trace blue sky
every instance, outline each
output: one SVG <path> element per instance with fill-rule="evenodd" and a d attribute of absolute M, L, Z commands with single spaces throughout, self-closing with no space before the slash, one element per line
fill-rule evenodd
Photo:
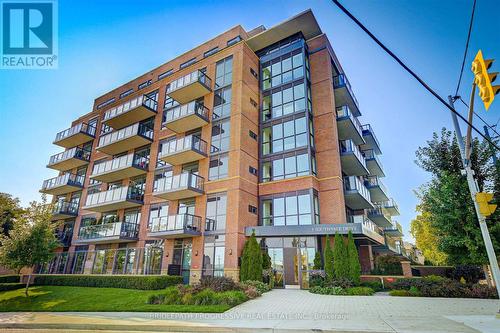
<path fill-rule="evenodd" d="M 238 24 L 249 30 L 261 24 L 270 27 L 308 8 L 312 9 L 322 29 L 328 36 L 350 80 L 363 113 L 362 122 L 373 126 L 383 150 L 382 160 L 387 176 L 384 181 L 401 208 L 399 219 L 408 235 L 409 222 L 414 218 L 417 201 L 412 191 L 430 178 L 414 164 L 416 149 L 444 126 L 450 127 L 450 113 L 422 88 L 329 1 L 124 1 L 71 1 L 59 2 L 59 70 L 15 71 L 0 70 L 0 151 L 2 158 L 0 165 L 0 191 L 10 193 L 20 198 L 24 204 L 40 198 L 38 191 L 43 180 L 56 176 L 55 171 L 45 168 L 49 156 L 62 151 L 51 143 L 57 132 L 68 127 L 73 119 L 90 111 L 95 98 Z M 443 97 L 454 92 L 462 58 L 472 1 L 349 0 L 341 2 L 398 55 L 403 59 Z M 478 0 L 475 23 L 461 91 L 465 101 L 469 99 L 471 79 L 470 63 L 480 47 L 486 56 L 499 58 L 494 67 L 500 72 L 500 44 L 498 40 L 500 1 Z M 493 104 L 487 113 L 478 101 L 475 109 L 492 124 L 499 120 L 500 101 Z M 465 115 L 465 109 L 459 105 L 459 110 Z"/>

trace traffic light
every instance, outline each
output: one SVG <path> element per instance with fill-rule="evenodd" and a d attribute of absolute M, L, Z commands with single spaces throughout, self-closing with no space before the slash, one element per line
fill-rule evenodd
<path fill-rule="evenodd" d="M 496 79 L 498 72 L 488 73 L 488 70 L 491 66 L 494 60 L 492 59 L 484 60 L 481 49 L 479 50 L 472 64 L 472 68 L 471 69 L 475 76 L 474 81 L 479 89 L 479 95 L 483 102 L 487 111 L 493 101 L 495 95 L 499 93 L 500 89 L 500 85 L 492 86 L 492 82 Z"/>
<path fill-rule="evenodd" d="M 493 199 L 493 193 L 479 192 L 477 193 L 476 194 L 476 200 L 479 206 L 480 212 L 483 216 L 489 216 L 494 213 L 497 207 L 497 205 L 496 204 L 492 204 L 488 203 Z"/>

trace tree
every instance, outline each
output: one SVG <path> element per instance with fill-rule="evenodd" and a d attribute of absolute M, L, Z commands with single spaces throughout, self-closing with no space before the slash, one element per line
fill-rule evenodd
<path fill-rule="evenodd" d="M 334 273 L 335 277 L 340 279 L 344 278 L 348 278 L 349 272 L 346 247 L 344 240 L 342 236 L 337 233 L 336 232 L 334 240 L 333 257 Z"/>
<path fill-rule="evenodd" d="M 19 198 L 14 198 L 9 194 L 0 192 L 0 233 L 6 236 L 9 236 L 9 232 L 13 227 L 14 221 L 23 211 L 19 204 Z"/>
<path fill-rule="evenodd" d="M 322 264 L 321 255 L 319 251 L 316 251 L 313 263 L 313 269 L 318 270 L 320 270 L 322 268 Z"/>
<path fill-rule="evenodd" d="M 264 251 L 263 249 L 262 254 L 262 269 L 265 270 L 271 268 L 272 262 L 271 263 L 271 258 L 265 249 Z"/>
<path fill-rule="evenodd" d="M 334 264 L 333 262 L 334 258 L 333 253 L 330 242 L 329 235 L 326 236 L 324 255 L 324 266 L 325 276 L 327 281 L 331 281 L 333 280 L 335 275 L 334 272 Z"/>
<path fill-rule="evenodd" d="M 247 241 L 244 247 L 242 258 L 241 268 L 240 273 L 240 280 L 245 281 L 249 280 L 262 281 L 262 267 L 263 267 L 261 250 L 255 236 L 255 232 L 253 232 L 251 236 Z"/>
<path fill-rule="evenodd" d="M 430 218 L 431 218 L 430 212 L 424 212 L 420 206 L 416 206 L 419 213 L 415 219 L 411 221 L 410 228 L 410 232 L 415 239 L 417 248 L 421 250 L 425 258 L 426 265 L 430 264 L 438 266 L 447 264 L 447 255 L 438 249 L 439 245 L 438 230 L 432 226 Z"/>
<path fill-rule="evenodd" d="M 349 273 L 348 275 L 350 280 L 356 285 L 360 283 L 361 267 L 357 250 L 352 233 L 353 232 L 349 231 L 348 236 L 347 249 L 348 265 Z"/>
<path fill-rule="evenodd" d="M 426 147 L 420 147 L 416 153 L 416 163 L 424 170 L 432 174 L 431 181 L 423 185 L 417 194 L 420 200 L 418 208 L 422 217 L 415 220 L 415 237 L 418 244 L 427 243 L 429 239 L 421 238 L 426 236 L 425 230 L 433 232 L 436 236 L 430 240 L 435 243 L 430 247 L 439 250 L 433 256 L 441 259 L 440 262 L 453 265 L 462 264 L 471 264 L 480 265 L 488 262 L 478 222 L 466 179 L 460 172 L 462 168 L 457 140 L 451 132 L 443 129 L 440 136 L 434 132 L 432 140 L 428 141 Z M 492 191 L 497 199 L 499 198 L 500 180 L 498 173 L 499 168 L 491 163 L 491 153 L 488 146 L 485 142 L 480 142 L 477 138 L 472 141 L 471 164 L 481 191 Z M 495 251 L 499 253 L 500 247 L 500 214 L 498 209 L 487 221 Z M 425 228 L 420 225 L 426 224 Z"/>
<path fill-rule="evenodd" d="M 54 231 L 58 225 L 51 221 L 52 211 L 52 206 L 46 204 L 45 197 L 42 197 L 42 203 L 32 202 L 27 210 L 15 220 L 10 236 L 0 235 L 0 240 L 2 244 L 0 248 L 0 264 L 19 272 L 22 268 L 26 267 L 31 269 L 27 280 L 25 293 L 28 297 L 28 289 L 31 281 L 32 271 L 36 265 L 46 264 L 53 256 L 53 251 L 60 245 L 56 237 Z"/>

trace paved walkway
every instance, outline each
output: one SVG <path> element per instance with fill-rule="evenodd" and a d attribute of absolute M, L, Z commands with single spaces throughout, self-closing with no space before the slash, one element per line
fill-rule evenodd
<path fill-rule="evenodd" d="M 136 313 L 0 313 L 0 330 L 11 328 L 37 328 L 41 329 L 66 327 L 73 329 L 137 331 L 216 332 L 285 332 L 291 330 L 295 332 L 310 332 L 319 330 L 334 332 L 482 332 L 500 333 L 500 318 L 494 318 L 500 306 L 499 300 L 390 297 L 384 296 L 339 296 L 317 295 L 301 290 L 273 290 L 259 298 L 245 303 L 221 314 Z"/>

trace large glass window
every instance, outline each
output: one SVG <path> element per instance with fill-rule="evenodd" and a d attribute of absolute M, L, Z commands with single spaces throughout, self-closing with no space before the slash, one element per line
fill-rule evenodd
<path fill-rule="evenodd" d="M 304 59 L 302 49 L 299 49 L 292 52 L 288 53 L 262 64 L 262 89 L 264 90 L 284 84 L 303 77 L 304 75 L 304 66 L 303 68 Z"/>
<path fill-rule="evenodd" d="M 268 226 L 301 225 L 311 225 L 319 222 L 319 206 L 315 195 L 313 196 L 309 193 L 288 193 L 286 194 L 276 195 L 270 198 L 263 199 L 261 202 L 261 213 L 262 211 L 261 225 Z"/>
<path fill-rule="evenodd" d="M 301 117 L 301 118 L 289 120 L 285 122 L 276 124 L 272 126 L 264 128 L 262 135 L 262 149 L 263 155 L 290 150 L 301 147 L 307 146 L 307 117 Z"/>
<path fill-rule="evenodd" d="M 207 195 L 207 206 L 206 210 L 207 224 L 205 229 L 208 231 L 225 230 L 226 224 L 227 198 L 226 193 L 219 193 L 215 194 Z"/>
<path fill-rule="evenodd" d="M 203 270 L 202 274 L 205 276 L 224 276 L 224 265 L 225 243 L 225 235 L 214 235 L 212 236 L 205 236 L 204 252 L 203 263 Z"/>
<path fill-rule="evenodd" d="M 230 144 L 230 123 L 229 118 L 225 120 L 217 123 L 212 126 L 211 143 L 211 153 L 228 151 Z"/>
<path fill-rule="evenodd" d="M 214 92 L 214 105 L 212 117 L 214 119 L 222 118 L 230 115 L 231 108 L 232 90 L 230 86 L 223 88 L 219 89 Z"/>
<path fill-rule="evenodd" d="M 209 180 L 215 180 L 225 178 L 228 176 L 228 155 L 227 153 L 225 154 L 219 154 L 215 156 L 210 159 L 209 168 Z"/>
<path fill-rule="evenodd" d="M 216 68 L 215 87 L 217 88 L 226 86 L 231 84 L 232 82 L 232 66 L 233 60 L 232 56 L 230 56 L 216 63 Z"/>
<path fill-rule="evenodd" d="M 151 227 L 153 221 L 157 219 L 158 218 L 167 216 L 169 208 L 168 203 L 159 203 L 157 204 L 152 204 L 150 208 L 150 211 L 148 223 L 148 227 Z"/>
<path fill-rule="evenodd" d="M 304 81 L 301 81 L 294 84 L 290 84 L 274 89 L 263 94 L 262 105 L 262 120 L 265 121 L 271 119 L 306 110 L 306 90 Z"/>
<path fill-rule="evenodd" d="M 286 155 L 277 159 L 273 159 L 272 161 L 266 161 L 262 163 L 261 174 L 262 181 L 265 182 L 297 177 L 312 174 L 316 175 L 316 170 L 311 168 L 316 164 L 311 161 L 315 159 L 313 154 L 312 159 L 308 153 L 301 153 L 296 155 Z"/>

